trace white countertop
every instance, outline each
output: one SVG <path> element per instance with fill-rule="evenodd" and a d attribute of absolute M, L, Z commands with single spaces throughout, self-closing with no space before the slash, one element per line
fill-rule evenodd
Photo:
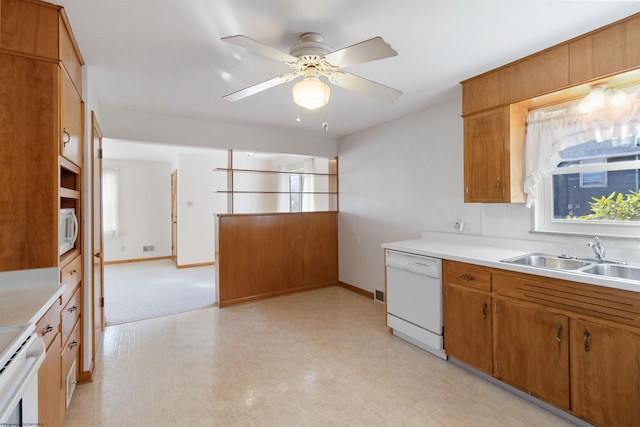
<path fill-rule="evenodd" d="M 0 327 L 10 326 L 37 322 L 51 305 L 62 293 L 65 285 L 60 284 L 59 268 L 50 268 L 4 272 L 0 272 Z"/>
<path fill-rule="evenodd" d="M 422 255 L 513 271 L 543 276 L 632 291 L 640 293 L 640 282 L 626 279 L 609 278 L 585 273 L 557 270 L 499 262 L 501 260 L 518 256 L 533 252 L 540 252 L 558 255 L 566 253 L 576 253 L 554 243 L 494 238 L 461 234 L 430 232 L 424 231 L 420 239 L 407 240 L 382 244 L 383 248 Z"/>

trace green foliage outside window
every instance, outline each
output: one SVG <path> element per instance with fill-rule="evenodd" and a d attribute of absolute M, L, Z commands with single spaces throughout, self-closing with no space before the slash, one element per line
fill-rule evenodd
<path fill-rule="evenodd" d="M 640 221 L 640 190 L 637 192 L 630 190 L 628 194 L 612 192 L 609 196 L 603 196 L 599 198 L 592 197 L 593 201 L 588 204 L 590 204 L 592 213 L 590 214 L 577 217 L 568 217 L 568 219 L 593 220 L 637 221 Z"/>

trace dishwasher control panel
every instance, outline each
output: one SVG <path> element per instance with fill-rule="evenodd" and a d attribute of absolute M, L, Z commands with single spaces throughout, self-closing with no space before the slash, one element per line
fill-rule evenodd
<path fill-rule="evenodd" d="M 410 271 L 419 274 L 437 278 L 440 278 L 442 274 L 442 263 L 440 259 L 413 254 L 389 250 L 386 250 L 386 266 L 389 267 Z"/>

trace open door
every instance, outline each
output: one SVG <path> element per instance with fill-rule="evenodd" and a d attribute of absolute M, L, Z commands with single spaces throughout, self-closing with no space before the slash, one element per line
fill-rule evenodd
<path fill-rule="evenodd" d="M 171 258 L 177 267 L 177 169 L 171 173 Z"/>
<path fill-rule="evenodd" d="M 92 121 L 92 192 L 93 196 L 92 205 L 92 280 L 93 302 L 93 327 L 94 331 L 93 344 L 93 358 L 95 358 L 96 351 L 102 341 L 102 335 L 105 326 L 104 307 L 104 282 L 103 237 L 102 202 L 102 133 L 96 118 L 95 112 L 92 111 L 91 117 Z"/>

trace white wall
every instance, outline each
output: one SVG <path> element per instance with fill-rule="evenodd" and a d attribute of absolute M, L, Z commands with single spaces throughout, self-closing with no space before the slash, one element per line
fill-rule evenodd
<path fill-rule="evenodd" d="M 227 168 L 227 150 L 212 150 L 205 154 L 179 154 L 178 159 L 178 213 L 178 266 L 184 266 L 214 262 L 215 240 L 215 215 L 219 213 L 226 213 L 226 195 L 216 193 L 216 191 L 226 189 L 226 173 L 213 171 L 217 168 Z"/>
<path fill-rule="evenodd" d="M 133 259 L 162 257 L 171 255 L 171 211 L 170 175 L 172 171 L 172 166 L 170 162 L 157 162 L 133 160 L 103 159 L 103 167 L 119 168 L 119 235 L 115 238 L 104 238 L 104 261 L 128 260 Z M 153 245 L 156 249 L 152 252 L 143 252 L 144 245 Z"/>
<path fill-rule="evenodd" d="M 453 221 L 459 216 L 465 217 L 468 232 L 479 233 L 480 206 L 463 204 L 463 165 L 462 120 L 460 116 L 460 100 L 454 100 L 437 107 L 395 120 L 339 139 L 339 231 L 340 281 L 371 291 L 384 288 L 384 272 L 382 243 L 417 238 L 421 229 L 452 230 Z"/>
<path fill-rule="evenodd" d="M 369 291 L 384 289 L 384 272 L 382 243 L 416 238 L 420 237 L 420 230 L 425 230 L 455 233 L 453 223 L 459 215 L 465 218 L 465 234 L 513 238 L 536 241 L 570 242 L 585 250 L 578 255 L 590 256 L 591 252 L 585 245 L 591 236 L 553 236 L 530 233 L 531 211 L 522 204 L 493 204 L 463 203 L 463 121 L 461 117 L 461 94 L 457 98 L 435 107 L 340 138 L 338 142 L 339 168 L 339 262 L 340 280 Z M 632 256 L 640 256 L 637 241 L 607 239 L 608 257 L 628 259 Z"/>
<path fill-rule="evenodd" d="M 127 140 L 176 145 L 186 145 L 222 149 L 240 149 L 259 152 L 286 153 L 321 156 L 331 158 L 335 157 L 337 152 L 337 141 L 323 132 L 313 131 L 300 131 L 244 124 L 198 120 L 118 109 L 102 105 L 100 119 L 105 137 Z"/>

